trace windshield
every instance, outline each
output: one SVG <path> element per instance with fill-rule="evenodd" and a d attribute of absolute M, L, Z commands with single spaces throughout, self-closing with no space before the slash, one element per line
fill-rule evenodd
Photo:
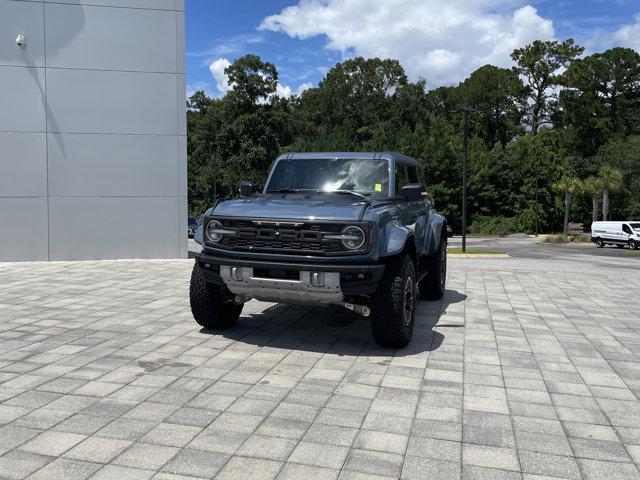
<path fill-rule="evenodd" d="M 298 160 L 281 160 L 277 163 L 267 187 L 267 192 L 290 191 L 331 191 L 346 190 L 364 194 L 370 194 L 384 196 L 388 196 L 388 161 L 379 159 L 302 159 Z"/>
<path fill-rule="evenodd" d="M 640 223 L 629 223 L 630 227 L 637 232 L 640 232 Z"/>
<path fill-rule="evenodd" d="M 188 226 L 199 226 L 198 221 L 196 219 L 190 218 L 188 220 Z"/>

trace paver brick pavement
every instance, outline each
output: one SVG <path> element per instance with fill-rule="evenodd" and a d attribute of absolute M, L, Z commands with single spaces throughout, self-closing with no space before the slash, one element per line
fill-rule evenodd
<path fill-rule="evenodd" d="M 405 350 L 385 350 L 373 343 L 367 321 L 342 310 L 248 302 L 237 325 L 223 333 L 203 330 L 192 319 L 187 301 L 191 261 L 151 261 L 16 263 L 0 264 L 0 478 L 139 479 L 430 479 L 640 479 L 640 285 L 640 274 L 632 268 L 590 269 L 579 261 L 554 262 L 520 259 L 452 259 L 447 292 L 442 302 L 419 302 L 413 341 Z"/>

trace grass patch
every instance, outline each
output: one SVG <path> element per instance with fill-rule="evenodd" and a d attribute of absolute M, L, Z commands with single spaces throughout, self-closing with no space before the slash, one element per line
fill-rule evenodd
<path fill-rule="evenodd" d="M 546 243 L 553 244 L 582 243 L 591 243 L 591 235 L 587 233 L 588 234 L 574 235 L 569 235 L 565 236 L 561 234 L 548 235 L 542 240 Z"/>
<path fill-rule="evenodd" d="M 487 249 L 481 248 L 467 248 L 465 253 L 463 252 L 461 247 L 448 247 L 446 251 L 450 254 L 464 254 L 462 253 L 471 254 L 503 254 L 504 252 L 496 250 Z"/>

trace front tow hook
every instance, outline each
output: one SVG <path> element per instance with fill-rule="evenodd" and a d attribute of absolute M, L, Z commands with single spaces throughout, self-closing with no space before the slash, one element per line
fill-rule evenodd
<path fill-rule="evenodd" d="M 340 305 L 364 317 L 369 317 L 371 311 L 369 307 L 364 305 L 359 305 L 351 303 L 345 302 L 341 302 Z"/>

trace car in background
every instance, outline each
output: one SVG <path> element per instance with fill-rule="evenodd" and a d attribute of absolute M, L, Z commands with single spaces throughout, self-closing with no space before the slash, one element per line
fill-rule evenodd
<path fill-rule="evenodd" d="M 619 249 L 627 245 L 634 250 L 640 248 L 640 221 L 604 221 L 600 222 L 593 222 L 591 229 L 591 239 L 599 249 L 608 244 L 616 245 Z"/>
<path fill-rule="evenodd" d="M 189 238 L 193 238 L 197 229 L 200 225 L 200 223 L 197 219 L 193 218 L 188 218 L 187 232 Z"/>

